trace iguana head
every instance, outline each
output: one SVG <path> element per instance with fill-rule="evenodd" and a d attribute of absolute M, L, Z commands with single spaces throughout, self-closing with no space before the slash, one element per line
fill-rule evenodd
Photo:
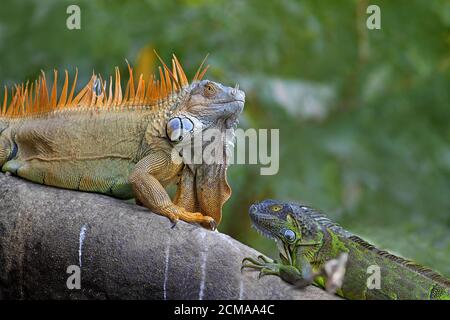
<path fill-rule="evenodd" d="M 187 87 L 181 95 L 180 101 L 174 106 L 175 110 L 168 121 L 166 129 L 167 136 L 171 142 L 175 143 L 191 137 L 192 133 L 200 132 L 212 127 L 222 129 L 222 123 L 228 129 L 233 127 L 236 123 L 239 115 L 243 109 L 245 101 L 245 93 L 236 87 L 228 87 L 216 82 L 208 80 L 201 80 L 193 83 Z"/>
<path fill-rule="evenodd" d="M 234 132 L 238 117 L 244 108 L 245 94 L 236 87 L 228 87 L 216 82 L 205 80 L 193 82 L 185 89 L 175 111 L 171 115 L 167 122 L 166 129 L 167 138 L 181 155 L 185 164 L 189 166 L 195 177 L 196 195 L 196 206 L 203 214 L 213 217 L 218 225 L 221 219 L 222 206 L 231 195 L 231 189 L 227 182 L 226 172 L 228 164 L 228 154 L 233 144 Z M 193 138 L 202 136 L 201 148 L 191 148 L 190 157 L 186 157 L 186 149 L 180 148 L 195 144 Z M 213 142 L 216 145 L 213 158 L 205 159 L 204 149 Z M 198 154 L 201 162 L 194 162 L 194 153 Z M 214 129 L 214 140 L 207 134 L 211 134 Z M 215 135 L 219 132 L 220 136 Z"/>
<path fill-rule="evenodd" d="M 237 85 L 235 88 L 225 86 L 219 83 L 207 80 L 202 80 L 191 85 L 189 92 L 189 99 L 187 100 L 182 112 L 189 114 L 199 119 L 205 128 L 216 125 L 218 121 L 226 120 L 227 128 L 231 128 L 235 123 L 239 114 L 242 112 L 245 100 L 245 95 L 243 91 L 239 90 Z"/>
<path fill-rule="evenodd" d="M 294 251 L 297 247 L 302 245 L 316 242 L 320 236 L 322 227 L 318 221 L 316 221 L 312 215 L 316 213 L 313 210 L 303 205 L 291 202 L 286 202 L 268 199 L 258 203 L 253 204 L 249 209 L 249 214 L 253 224 L 254 228 L 267 237 L 276 240 L 281 254 L 290 262 Z"/>
<path fill-rule="evenodd" d="M 250 217 L 255 228 L 266 236 L 277 241 L 280 257 L 284 262 L 297 267 L 302 266 L 302 274 L 306 274 L 311 262 L 314 258 L 315 254 L 323 248 L 326 241 L 324 237 L 326 228 L 339 233 L 346 232 L 342 228 L 333 223 L 320 213 L 304 205 L 293 202 L 285 202 L 274 200 L 266 200 L 252 205 L 249 210 Z M 323 263 L 322 270 L 318 273 L 320 276 L 325 275 L 326 279 L 324 285 L 327 291 L 333 293 L 342 286 L 344 278 L 348 256 L 347 252 L 343 252 L 338 256 Z M 306 258 L 307 265 L 303 259 L 299 265 L 298 260 Z"/>

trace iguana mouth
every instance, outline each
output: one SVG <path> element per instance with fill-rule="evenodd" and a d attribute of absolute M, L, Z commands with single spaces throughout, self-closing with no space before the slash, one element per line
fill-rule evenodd
<path fill-rule="evenodd" d="M 213 103 L 210 105 L 216 105 L 227 104 L 236 102 L 245 103 L 245 99 L 227 99 L 225 100 L 220 100 Z"/>
<path fill-rule="evenodd" d="M 255 205 L 252 205 L 249 209 L 249 215 L 252 222 L 252 227 L 256 230 L 261 234 L 266 237 L 273 240 L 277 240 L 277 239 L 268 229 L 263 226 L 266 225 L 270 225 L 270 221 L 274 219 L 271 216 L 263 214 L 264 213 L 259 213 Z"/>
<path fill-rule="evenodd" d="M 228 105 L 233 103 L 237 103 L 242 104 L 243 107 L 245 103 L 245 100 L 238 99 L 234 99 L 232 100 L 217 101 L 208 105 L 211 106 L 221 106 Z M 191 109 L 193 107 L 201 107 L 205 106 L 202 104 L 194 104 L 196 105 L 191 105 Z"/>

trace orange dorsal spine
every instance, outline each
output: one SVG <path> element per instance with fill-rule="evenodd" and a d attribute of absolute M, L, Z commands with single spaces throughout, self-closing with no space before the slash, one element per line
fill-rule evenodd
<path fill-rule="evenodd" d="M 173 55 L 172 60 L 172 68 L 168 67 L 155 51 L 155 53 L 162 64 L 158 69 L 158 77 L 151 75 L 147 81 L 142 74 L 138 76 L 136 84 L 132 66 L 127 62 L 129 75 L 124 95 L 122 91 L 120 70 L 116 66 L 114 70 L 114 76 L 109 76 L 109 83 L 98 75 L 93 74 L 88 83 L 76 93 L 76 87 L 78 76 L 77 68 L 71 86 L 67 69 L 64 73 L 64 82 L 60 93 L 58 95 L 58 71 L 54 69 L 53 82 L 49 92 L 45 73 L 42 71 L 38 79 L 30 83 L 17 85 L 11 89 L 11 95 L 8 94 L 8 90 L 5 85 L 3 101 L 0 107 L 0 118 L 17 118 L 29 116 L 47 114 L 47 113 L 70 108 L 74 109 L 97 108 L 95 109 L 125 108 L 131 106 L 138 108 L 159 105 L 189 85 L 186 75 L 177 57 Z M 209 67 L 203 68 L 206 57 L 194 76 L 193 81 L 200 81 Z M 69 85 L 71 88 L 69 93 Z"/>

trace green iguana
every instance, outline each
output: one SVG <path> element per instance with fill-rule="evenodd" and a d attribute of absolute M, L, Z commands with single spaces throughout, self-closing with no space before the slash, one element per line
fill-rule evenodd
<path fill-rule="evenodd" d="M 280 276 L 284 281 L 301 286 L 312 283 L 321 287 L 327 287 L 327 274 L 334 274 L 323 270 L 328 268 L 327 261 L 334 260 L 340 261 L 339 255 L 344 254 L 348 256 L 342 286 L 337 290 L 337 294 L 347 299 L 450 299 L 450 280 L 427 268 L 377 248 L 332 222 L 327 217 L 308 207 L 297 203 L 272 200 L 267 200 L 250 206 L 249 213 L 255 228 L 264 235 L 277 241 L 281 260 L 280 264 L 262 256 L 257 259 L 245 258 L 242 267 L 260 270 L 260 276 L 268 274 Z M 380 273 L 380 287 L 368 286 L 369 268 L 379 267 Z"/>
<path fill-rule="evenodd" d="M 159 79 L 152 75 L 146 82 L 142 75 L 134 81 L 132 68 L 128 65 L 130 76 L 123 96 L 119 68 L 115 68 L 115 80 L 111 76 L 108 82 L 94 74 L 87 85 L 75 95 L 77 72 L 70 90 L 67 70 L 61 91 L 58 95 L 57 74 L 55 70 L 53 85 L 49 93 L 44 72 L 37 81 L 16 86 L 9 100 L 6 87 L 0 115 L 0 166 L 2 170 L 37 183 L 69 189 L 107 194 L 124 199 L 133 198 L 157 214 L 164 215 L 174 222 L 179 219 L 213 229 L 220 223 L 223 203 L 232 195 L 226 179 L 227 161 L 216 164 L 199 164 L 184 163 L 181 155 L 173 152 L 174 146 L 186 137 L 200 134 L 210 127 L 219 130 L 234 130 L 238 116 L 243 110 L 245 95 L 238 87 L 226 87 L 218 83 L 202 79 L 208 67 L 204 68 L 202 62 L 190 85 L 177 57 L 173 56 L 171 69 L 158 57 L 164 67 L 159 67 Z M 173 202 L 164 188 L 174 182 L 179 183 Z M 231 141 L 227 140 L 224 144 L 224 154 Z"/>

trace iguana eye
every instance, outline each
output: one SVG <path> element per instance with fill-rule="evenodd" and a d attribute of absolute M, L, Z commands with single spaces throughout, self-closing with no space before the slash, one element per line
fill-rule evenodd
<path fill-rule="evenodd" d="M 271 211 L 276 212 L 280 211 L 282 208 L 282 206 L 280 205 L 273 205 L 270 207 Z"/>
<path fill-rule="evenodd" d="M 289 242 L 294 242 L 296 240 L 296 236 L 295 232 L 289 229 L 286 229 L 283 234 L 284 238 Z"/>
<path fill-rule="evenodd" d="M 209 82 L 207 82 L 204 87 L 204 94 L 207 96 L 213 96 L 215 94 L 216 90 L 216 88 L 213 83 Z"/>

